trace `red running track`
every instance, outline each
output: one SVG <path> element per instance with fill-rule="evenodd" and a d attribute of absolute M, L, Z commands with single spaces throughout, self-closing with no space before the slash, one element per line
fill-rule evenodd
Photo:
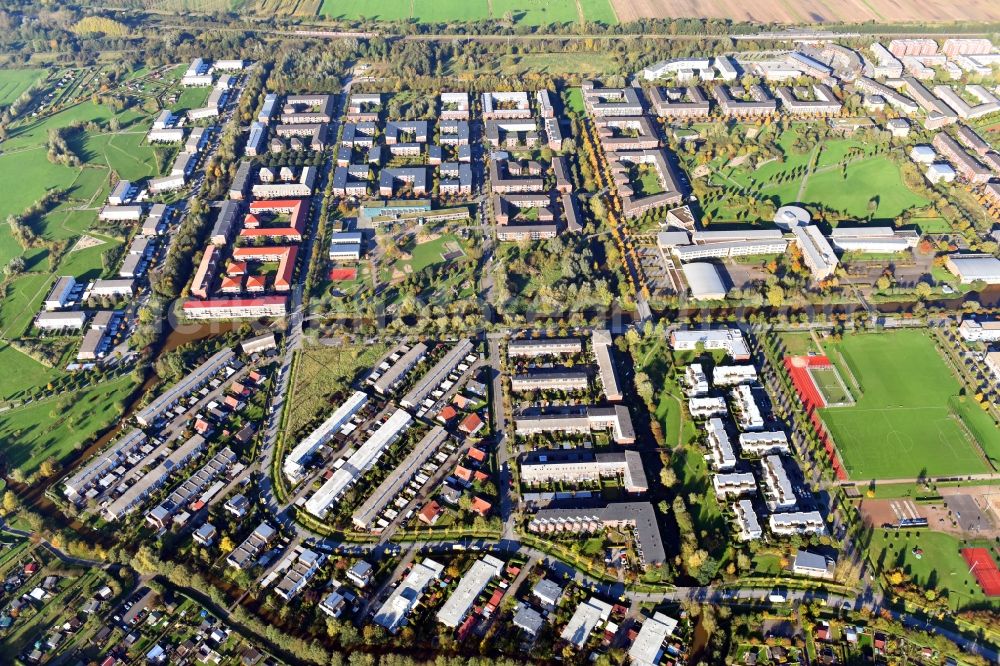
<path fill-rule="evenodd" d="M 829 358 L 825 356 L 792 356 L 784 358 L 784 364 L 799 395 L 806 409 L 807 414 L 819 439 L 827 453 L 838 480 L 847 480 L 847 474 L 843 469 L 837 456 L 834 444 L 828 436 L 817 410 L 826 406 L 825 400 L 815 383 L 809 371 L 810 368 L 823 368 L 832 366 Z"/>

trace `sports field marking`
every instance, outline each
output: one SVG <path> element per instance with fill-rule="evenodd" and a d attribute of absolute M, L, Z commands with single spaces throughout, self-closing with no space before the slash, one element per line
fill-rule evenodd
<path fill-rule="evenodd" d="M 839 342 L 826 344 L 843 382 L 845 367 L 865 389 L 854 406 L 820 408 L 821 416 L 835 443 L 845 468 L 852 478 L 915 478 L 923 474 L 933 476 L 985 472 L 989 470 L 976 445 L 969 437 L 965 422 L 956 417 L 950 403 L 961 387 L 939 354 L 933 341 L 924 331 L 901 331 L 889 333 L 850 335 Z"/>

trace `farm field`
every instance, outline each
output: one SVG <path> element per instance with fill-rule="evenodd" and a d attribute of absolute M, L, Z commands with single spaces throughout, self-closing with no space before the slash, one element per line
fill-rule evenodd
<path fill-rule="evenodd" d="M 821 415 L 833 437 L 850 477 L 856 479 L 915 478 L 922 474 L 942 475 L 989 472 L 989 468 L 966 433 L 967 425 L 957 416 L 964 411 L 952 407 L 961 387 L 925 331 L 910 330 L 874 335 L 849 335 L 840 342 L 825 344 L 826 352 L 849 385 L 851 372 L 860 385 L 861 394 L 855 406 L 823 408 Z M 992 447 L 1000 437 L 1000 430 L 994 429 L 980 433 Z"/>
<path fill-rule="evenodd" d="M 365 18 L 387 21 L 396 21 L 412 19 L 428 23 L 438 23 L 495 20 L 500 20 L 509 14 L 515 23 L 525 25 L 545 25 L 553 23 L 575 23 L 581 21 L 581 11 L 584 20 L 612 25 L 618 22 L 610 0 L 385 0 L 376 4 L 355 0 L 323 0 L 318 14 L 326 18 L 355 20 Z"/>
<path fill-rule="evenodd" d="M 26 475 L 34 472 L 43 461 L 50 457 L 61 459 L 84 441 L 108 425 L 121 411 L 117 403 L 126 399 L 135 387 L 135 380 L 130 376 L 125 376 L 46 400 L 0 414 L 0 439 L 8 443 L 4 449 L 5 458 L 10 465 L 20 468 Z"/>
<path fill-rule="evenodd" d="M 6 69 L 0 71 L 0 106 L 7 106 L 14 102 L 21 94 L 37 81 L 41 79 L 45 72 L 40 69 Z"/>
<path fill-rule="evenodd" d="M 966 3 L 927 3 L 916 0 L 848 0 L 838 3 L 831 3 L 820 0 L 807 0 L 797 3 L 772 1 L 758 4 L 737 3 L 730 0 L 711 0 L 707 2 L 695 2 L 691 0 L 611 0 L 620 22 L 626 22 L 644 18 L 726 18 L 739 21 L 800 23 L 861 22 L 894 22 L 991 21 L 1000 19 L 1000 6 L 988 0 L 971 0 Z"/>
<path fill-rule="evenodd" d="M 937 590 L 938 594 L 947 594 L 950 608 L 957 609 L 974 604 L 990 603 L 1000 605 L 998 601 L 987 598 L 981 590 L 960 552 L 961 542 L 954 537 L 943 533 L 923 530 L 911 532 L 898 532 L 877 530 L 873 535 L 869 551 L 871 560 L 879 571 L 883 572 L 897 568 L 901 569 L 919 585 Z M 922 552 L 918 560 L 913 549 L 917 548 Z"/>

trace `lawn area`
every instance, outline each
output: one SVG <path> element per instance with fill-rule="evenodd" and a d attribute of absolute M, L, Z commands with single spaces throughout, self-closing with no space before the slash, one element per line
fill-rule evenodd
<path fill-rule="evenodd" d="M 122 244 L 116 241 L 106 241 L 99 245 L 83 249 L 68 252 L 60 261 L 58 273 L 75 276 L 79 280 L 101 278 L 105 268 L 103 263 L 102 256 L 107 250 Z"/>
<path fill-rule="evenodd" d="M 101 122 L 109 120 L 114 114 L 108 107 L 88 101 L 71 107 L 53 115 L 35 120 L 12 130 L 7 140 L 3 142 L 3 150 L 8 153 L 18 148 L 42 146 L 46 143 L 49 129 L 66 127 L 76 122 Z"/>
<path fill-rule="evenodd" d="M 658 398 L 653 416 L 662 424 L 666 447 L 673 447 L 693 441 L 697 433 L 693 422 L 685 417 L 682 405 L 686 398 L 674 378 L 671 363 L 671 354 L 664 339 L 654 338 L 647 338 L 634 358 L 636 371 L 647 373 L 653 386 L 659 388 Z"/>
<path fill-rule="evenodd" d="M 568 108 L 581 115 L 585 113 L 586 109 L 582 95 L 582 90 L 577 87 L 569 88 L 566 94 L 566 100 Z"/>
<path fill-rule="evenodd" d="M 26 475 L 34 472 L 43 460 L 51 456 L 61 459 L 94 434 L 105 427 L 121 413 L 118 401 L 124 401 L 135 387 L 135 381 L 130 375 L 56 397 L 0 414 L 0 439 L 7 443 L 4 449 L 4 457 L 10 465 L 20 468 Z"/>
<path fill-rule="evenodd" d="M 21 94 L 44 75 L 45 70 L 39 69 L 4 69 L 0 71 L 0 106 L 7 106 L 14 102 Z"/>
<path fill-rule="evenodd" d="M 912 220 L 917 226 L 922 235 L 929 234 L 949 233 L 952 231 L 951 226 L 947 221 L 940 217 L 931 217 L 929 218 L 916 218 Z"/>
<path fill-rule="evenodd" d="M 5 343 L 0 342 L 0 367 L 4 368 L 0 378 L 0 399 L 7 399 L 16 398 L 21 391 L 43 385 L 59 374 L 56 370 L 47 367 Z"/>
<path fill-rule="evenodd" d="M 46 150 L 42 145 L 34 148 L 0 155 L 0 178 L 9 183 L 17 183 L 17 187 L 5 188 L 4 196 L 0 200 L 0 219 L 5 220 L 10 215 L 20 215 L 50 190 L 62 190 L 70 187 L 82 169 L 78 167 L 68 167 L 50 163 L 47 158 Z M 13 256 L 20 254 L 19 250 L 11 253 L 4 238 L 0 236 L 0 259 L 5 263 Z M 9 228 L 4 224 L 4 229 L 9 239 Z"/>
<path fill-rule="evenodd" d="M 9 339 L 17 339 L 23 334 L 30 324 L 52 284 L 51 276 L 47 273 L 27 273 L 14 280 L 7 288 L 0 303 L 0 336 Z"/>
<path fill-rule="evenodd" d="M 127 133 L 87 135 L 81 157 L 89 164 L 104 165 L 116 171 L 121 178 L 134 180 L 157 175 L 153 148 L 144 142 L 144 134 L 135 131 Z"/>
<path fill-rule="evenodd" d="M 788 355 L 806 355 L 812 352 L 817 352 L 818 350 L 812 337 L 809 332 L 779 332 L 779 337 L 784 344 Z"/>
<path fill-rule="evenodd" d="M 928 335 L 919 329 L 888 333 L 848 335 L 840 342 L 829 342 L 824 346 L 846 382 L 850 382 L 848 368 L 859 382 L 862 394 L 855 406 L 825 408 L 821 414 L 835 441 L 848 473 L 854 479 L 915 478 L 921 474 L 942 475 L 987 472 L 988 468 L 973 442 L 968 439 L 953 405 L 961 387 Z M 983 434 L 993 446 L 1000 437 L 1000 431 L 994 428 Z"/>
<path fill-rule="evenodd" d="M 664 189 L 661 183 L 657 172 L 648 165 L 641 165 L 638 171 L 638 188 L 637 196 L 652 196 L 664 192 Z"/>
<path fill-rule="evenodd" d="M 502 19 L 509 13 L 516 23 L 527 25 L 546 25 L 552 23 L 574 23 L 580 20 L 576 0 L 386 0 L 376 3 L 364 2 L 360 0 L 323 0 L 318 15 L 330 18 L 358 19 L 367 18 L 388 21 L 406 20 L 412 18 L 424 23 L 438 23 L 495 20 Z M 609 0 L 580 0 L 579 5 L 583 10 L 586 20 L 612 25 L 617 24 L 617 19 Z"/>
<path fill-rule="evenodd" d="M 305 434 L 297 432 L 318 417 L 324 418 L 338 406 L 332 398 L 338 395 L 345 398 L 350 390 L 350 384 L 362 373 L 371 368 L 386 349 L 385 345 L 376 344 L 363 347 L 346 345 L 334 347 L 318 346 L 307 346 L 297 353 L 295 369 L 285 419 L 285 431 L 293 436 Z"/>
<path fill-rule="evenodd" d="M 874 214 L 875 219 L 893 219 L 905 210 L 926 205 L 927 201 L 906 187 L 895 164 L 885 156 L 860 157 L 859 149 L 865 149 L 864 145 L 853 139 L 827 138 L 818 154 L 816 167 L 802 189 L 803 177 L 798 173 L 809 164 L 814 151 L 799 153 L 793 148 L 801 130 L 794 125 L 774 140 L 784 155 L 784 160 L 772 160 L 752 170 L 746 164 L 729 169 L 720 158 L 710 164 L 712 184 L 726 187 L 741 187 L 778 200 L 779 205 L 797 203 L 822 205 L 859 218 L 866 218 L 870 214 L 868 207 L 870 199 L 877 198 L 878 206 Z M 725 197 L 708 202 L 704 209 L 717 221 L 738 219 L 737 215 L 742 209 L 729 203 L 729 199 Z M 848 165 L 845 180 L 840 162 L 855 160 Z"/>
<path fill-rule="evenodd" d="M 879 156 L 852 163 L 847 168 L 847 179 L 843 178 L 842 170 L 838 168 L 817 172 L 810 176 L 804 195 L 804 202 L 821 204 L 859 218 L 869 216 L 868 203 L 873 198 L 877 198 L 878 206 L 874 214 L 875 219 L 888 219 L 896 217 L 906 210 L 927 205 L 928 201 L 910 190 L 903 182 L 897 167 L 887 158 Z"/>
<path fill-rule="evenodd" d="M 973 604 L 991 603 L 1000 605 L 997 600 L 990 600 L 982 592 L 960 552 L 961 543 L 955 537 L 942 533 L 922 530 L 909 533 L 878 530 L 873 536 L 869 551 L 870 559 L 881 573 L 898 567 L 910 576 L 916 584 L 928 589 L 934 589 L 940 594 L 947 594 L 950 608 L 957 609 Z M 919 560 L 913 552 L 915 547 L 923 551 Z"/>
<path fill-rule="evenodd" d="M 172 109 L 175 112 L 185 111 L 204 107 L 210 93 L 211 89 L 207 87 L 188 87 L 183 89 Z"/>

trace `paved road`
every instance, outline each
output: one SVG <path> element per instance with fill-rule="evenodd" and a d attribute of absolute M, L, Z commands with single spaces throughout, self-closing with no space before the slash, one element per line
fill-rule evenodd
<path fill-rule="evenodd" d="M 491 372 L 492 374 L 490 386 L 498 461 L 500 472 L 500 478 L 498 491 L 500 495 L 500 510 L 503 526 L 502 539 L 513 539 L 515 535 L 515 501 L 513 497 L 511 463 L 506 432 L 506 417 L 503 402 L 502 379 L 502 361 L 500 355 L 500 341 L 502 337 L 498 334 L 488 334 L 487 339 L 489 348 Z"/>

